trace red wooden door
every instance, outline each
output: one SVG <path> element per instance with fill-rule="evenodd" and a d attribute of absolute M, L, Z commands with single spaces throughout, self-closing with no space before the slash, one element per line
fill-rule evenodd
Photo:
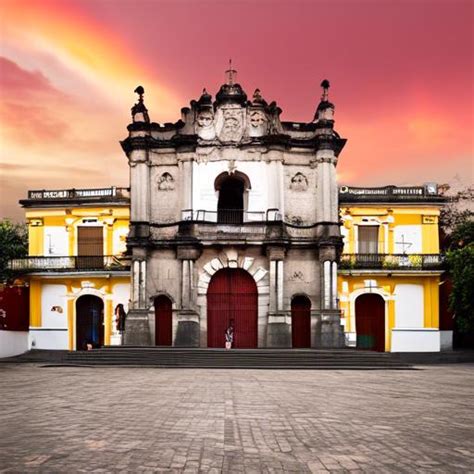
<path fill-rule="evenodd" d="M 357 348 L 383 352 L 385 349 L 385 303 L 382 297 L 376 294 L 363 294 L 357 298 L 355 304 L 356 322 Z"/>
<path fill-rule="evenodd" d="M 233 319 L 234 333 L 234 339 L 233 348 L 257 348 L 258 293 L 255 282 L 250 274 L 241 269 L 221 269 L 212 278 L 208 288 L 207 296 L 208 320 L 207 318 L 208 347 L 225 347 L 225 331 Z"/>
<path fill-rule="evenodd" d="M 297 296 L 292 299 L 291 306 L 292 328 L 292 348 L 307 348 L 311 347 L 311 302 L 306 296 Z"/>
<path fill-rule="evenodd" d="M 172 346 L 172 303 L 170 299 L 164 295 L 160 295 L 154 300 L 155 312 L 155 345 L 160 346 Z"/>

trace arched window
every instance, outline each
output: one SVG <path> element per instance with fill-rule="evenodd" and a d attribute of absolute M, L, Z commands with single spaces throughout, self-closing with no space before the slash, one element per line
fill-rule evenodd
<path fill-rule="evenodd" d="M 225 224 L 239 224 L 244 222 L 244 213 L 246 206 L 246 192 L 250 187 L 250 183 L 247 177 L 242 173 L 236 172 L 232 174 L 226 173 L 219 175 L 215 182 L 215 189 L 219 192 L 217 211 L 217 222 Z"/>

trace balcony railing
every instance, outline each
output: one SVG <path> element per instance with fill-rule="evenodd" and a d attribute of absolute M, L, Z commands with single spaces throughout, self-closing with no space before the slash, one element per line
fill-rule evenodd
<path fill-rule="evenodd" d="M 339 269 L 381 269 L 394 270 L 398 269 L 403 270 L 434 270 L 442 268 L 444 260 L 444 256 L 440 254 L 342 254 Z"/>
<path fill-rule="evenodd" d="M 28 199 L 33 201 L 37 200 L 41 201 L 46 200 L 86 200 L 109 199 L 130 199 L 130 192 L 129 188 L 119 187 L 111 187 L 109 188 L 77 189 L 43 190 L 32 190 L 28 191 Z"/>
<path fill-rule="evenodd" d="M 96 271 L 102 270 L 111 271 L 125 271 L 129 269 L 129 262 L 124 261 L 115 256 L 32 256 L 9 260 L 9 268 L 14 271 L 21 272 L 75 271 L 87 271 L 91 270 Z"/>
<path fill-rule="evenodd" d="M 199 210 L 188 209 L 182 211 L 182 220 L 185 221 L 208 222 L 222 224 L 238 224 L 255 222 L 278 221 L 282 219 L 281 214 L 278 209 L 269 209 L 266 211 L 249 211 L 237 209 L 221 209 L 217 211 Z"/>

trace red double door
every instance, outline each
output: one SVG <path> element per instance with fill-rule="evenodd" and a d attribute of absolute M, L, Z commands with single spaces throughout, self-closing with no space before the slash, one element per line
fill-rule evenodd
<path fill-rule="evenodd" d="M 208 347 L 225 347 L 225 332 L 232 321 L 234 328 L 234 339 L 233 348 L 256 348 L 258 344 L 257 324 L 258 318 L 258 295 L 256 283 L 250 274 L 241 269 L 228 269 L 222 269 L 215 273 L 210 282 L 207 294 L 207 307 L 208 315 L 207 319 Z"/>

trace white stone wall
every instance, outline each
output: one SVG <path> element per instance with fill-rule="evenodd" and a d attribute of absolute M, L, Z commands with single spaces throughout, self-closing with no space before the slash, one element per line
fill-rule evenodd
<path fill-rule="evenodd" d="M 130 297 L 130 283 L 120 283 L 113 285 L 112 292 L 113 310 L 119 303 L 124 305 L 125 312 L 129 311 L 128 310 Z"/>
<path fill-rule="evenodd" d="M 395 328 L 424 328 L 424 299 L 423 286 L 421 285 L 409 284 L 397 284 L 395 288 Z"/>
<path fill-rule="evenodd" d="M 441 342 L 440 331 L 436 329 L 419 328 L 407 329 L 400 329 L 394 328 L 392 331 L 392 337 L 391 352 L 439 352 L 441 348 Z"/>
<path fill-rule="evenodd" d="M 69 255 L 68 242 L 68 232 L 64 226 L 44 226 L 44 247 L 43 251 L 45 256 L 65 256 Z"/>
<path fill-rule="evenodd" d="M 240 153 L 236 153 L 235 170 L 246 175 L 250 181 L 250 188 L 244 202 L 246 201 L 246 211 L 253 212 L 264 212 L 271 208 L 281 209 L 280 175 L 281 171 L 281 162 L 245 161 L 236 161 Z M 218 197 L 218 193 L 215 189 L 215 180 L 222 173 L 229 172 L 229 162 L 224 160 L 218 161 L 206 162 L 193 162 L 192 167 L 192 208 L 195 210 L 217 211 Z M 247 218 L 252 219 L 251 214 Z"/>
<path fill-rule="evenodd" d="M 394 229 L 393 233 L 394 243 L 394 253 L 399 254 L 405 253 L 410 254 L 418 254 L 422 253 L 422 230 L 421 225 L 397 225 Z"/>
<path fill-rule="evenodd" d="M 13 356 L 21 354 L 28 350 L 28 332 L 24 331 L 8 331 L 0 330 L 0 358 Z"/>
<path fill-rule="evenodd" d="M 42 326 L 44 328 L 55 329 L 62 328 L 67 328 L 68 316 L 68 309 L 66 296 L 67 292 L 67 288 L 66 285 L 54 284 L 43 284 L 41 294 L 41 304 Z"/>
<path fill-rule="evenodd" d="M 61 350 L 68 350 L 68 332 L 67 328 L 63 329 L 56 329 L 42 328 L 30 327 L 28 346 L 29 349 L 38 349 Z"/>

